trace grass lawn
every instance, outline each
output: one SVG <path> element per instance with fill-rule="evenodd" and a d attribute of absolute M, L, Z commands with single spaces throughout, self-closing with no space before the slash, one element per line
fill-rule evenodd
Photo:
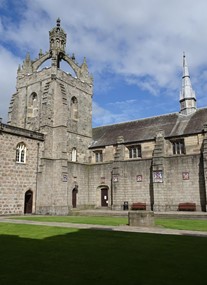
<path fill-rule="evenodd" d="M 106 216 L 102 217 L 98 216 L 24 216 L 20 217 L 15 217 L 15 219 L 19 219 L 36 221 L 53 222 L 58 222 L 86 224 L 105 225 L 112 226 L 127 225 L 128 223 L 128 218 L 126 217 L 112 217 Z M 168 219 L 159 219 L 155 218 L 155 224 L 162 227 L 174 229 L 188 230 L 201 231 L 207 231 L 207 220 L 190 220 Z"/>
<path fill-rule="evenodd" d="M 157 226 L 161 226 L 166 228 L 183 230 L 202 231 L 207 231 L 207 220 L 188 220 L 170 219 L 156 219 L 155 223 L 156 223 Z"/>
<path fill-rule="evenodd" d="M 0 223 L 0 284 L 5 285 L 29 285 L 33 284 L 44 285 L 61 285 L 65 284 L 76 285 L 82 284 L 101 285 L 127 285 L 150 285 L 154 284 L 165 285 L 206 285 L 206 274 L 207 238 L 201 237 L 161 235 L 105 231 L 50 227 L 31 225 L 9 224 Z"/>
<path fill-rule="evenodd" d="M 127 225 L 128 221 L 128 217 L 120 217 L 102 216 L 23 216 L 19 217 L 15 217 L 15 219 L 19 219 L 36 221 L 49 222 L 71 223 L 84 224 L 103 225 L 113 226 L 126 225 Z"/>

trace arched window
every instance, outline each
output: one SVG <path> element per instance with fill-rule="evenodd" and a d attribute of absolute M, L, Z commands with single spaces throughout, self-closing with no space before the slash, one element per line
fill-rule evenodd
<path fill-rule="evenodd" d="M 71 118 L 75 120 L 78 120 L 78 102 L 76 97 L 72 97 L 71 102 Z"/>
<path fill-rule="evenodd" d="M 29 101 L 29 106 L 31 107 L 35 107 L 33 108 L 37 107 L 37 95 L 34 91 L 30 96 Z"/>
<path fill-rule="evenodd" d="M 38 113 L 38 100 L 37 95 L 34 91 L 33 94 L 32 92 L 29 98 L 28 107 L 28 116 L 31 117 L 36 117 Z"/>
<path fill-rule="evenodd" d="M 77 160 L 77 152 L 76 148 L 73 148 L 72 151 L 71 156 L 71 160 L 74 162 L 78 161 Z"/>
<path fill-rule="evenodd" d="M 18 144 L 16 148 L 16 162 L 19 163 L 26 163 L 26 145 L 22 142 Z"/>

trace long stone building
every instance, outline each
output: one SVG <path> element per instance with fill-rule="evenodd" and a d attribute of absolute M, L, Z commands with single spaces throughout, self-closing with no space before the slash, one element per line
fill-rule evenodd
<path fill-rule="evenodd" d="M 206 212 L 207 165 L 207 108 L 197 109 L 196 104 L 196 96 L 192 88 L 185 55 L 183 59 L 183 66 L 182 89 L 180 95 L 180 108 L 179 112 L 119 124 L 104 126 L 92 129 L 92 111 L 93 79 L 88 70 L 86 59 L 80 66 L 76 61 L 74 56 L 69 56 L 66 52 L 66 34 L 62 28 L 58 18 L 56 26 L 49 32 L 49 50 L 45 53 L 40 52 L 37 59 L 31 61 L 29 53 L 17 72 L 16 92 L 11 99 L 8 124 L 0 123 L 0 215 L 29 213 L 44 214 L 60 214 L 67 215 L 74 208 L 98 208 L 103 207 L 118 210 L 129 208 L 133 205 L 145 205 L 144 209 L 156 211 L 177 211 L 180 205 L 190 205 L 188 209 Z M 60 60 L 65 61 L 74 72 L 75 76 L 60 69 Z M 40 68 L 46 60 L 51 60 L 51 66 Z"/>

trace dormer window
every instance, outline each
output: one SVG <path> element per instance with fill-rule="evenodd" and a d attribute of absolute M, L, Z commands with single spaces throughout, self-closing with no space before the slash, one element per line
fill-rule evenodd
<path fill-rule="evenodd" d="M 141 156 L 141 145 L 132 145 L 134 146 L 130 146 L 128 147 L 129 151 L 129 158 L 141 158 L 142 154 Z"/>
<path fill-rule="evenodd" d="M 94 152 L 95 156 L 95 162 L 98 162 L 96 163 L 101 162 L 103 161 L 103 154 L 102 150 L 98 150 L 100 151 L 96 151 Z"/>
<path fill-rule="evenodd" d="M 176 140 L 172 142 L 173 153 L 174 155 L 178 155 L 185 154 L 185 148 L 184 139 L 179 139 L 181 140 Z"/>

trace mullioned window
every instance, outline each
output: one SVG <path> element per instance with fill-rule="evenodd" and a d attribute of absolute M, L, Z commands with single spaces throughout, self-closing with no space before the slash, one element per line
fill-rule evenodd
<path fill-rule="evenodd" d="M 26 145 L 22 142 L 18 144 L 16 148 L 16 162 L 19 163 L 26 163 Z"/>

